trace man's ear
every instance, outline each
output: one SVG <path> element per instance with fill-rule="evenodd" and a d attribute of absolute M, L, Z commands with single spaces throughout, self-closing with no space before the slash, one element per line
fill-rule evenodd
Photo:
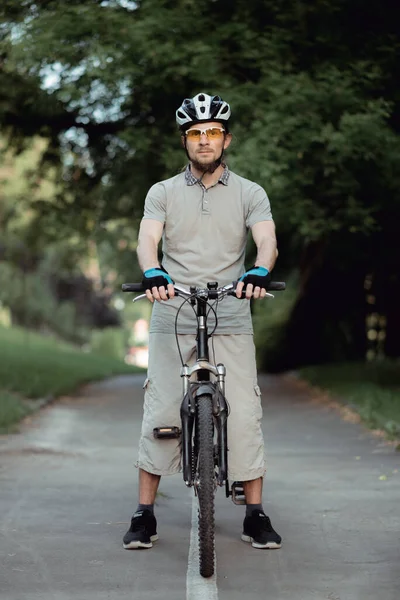
<path fill-rule="evenodd" d="M 183 148 L 186 148 L 186 143 L 185 145 L 186 140 L 184 135 L 182 135 L 181 138 L 181 144 Z"/>
<path fill-rule="evenodd" d="M 228 148 L 232 140 L 232 135 L 233 134 L 229 133 L 225 135 L 224 146 L 224 150 Z"/>

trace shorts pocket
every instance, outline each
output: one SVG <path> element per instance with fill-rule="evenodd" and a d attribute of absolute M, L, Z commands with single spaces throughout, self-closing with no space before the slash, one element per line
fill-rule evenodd
<path fill-rule="evenodd" d="M 259 420 L 263 419 L 262 418 L 262 413 L 263 415 L 261 400 L 261 390 L 257 382 L 256 381 L 253 387 L 254 391 L 254 398 L 253 396 L 254 404 L 254 411 L 255 417 Z"/>

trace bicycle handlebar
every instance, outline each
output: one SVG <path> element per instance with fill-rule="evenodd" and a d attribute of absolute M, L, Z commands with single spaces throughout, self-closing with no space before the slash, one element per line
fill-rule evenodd
<path fill-rule="evenodd" d="M 238 282 L 236 281 L 231 284 L 221 287 L 216 290 L 210 289 L 204 289 L 196 288 L 196 291 L 205 293 L 208 292 L 219 292 L 234 296 L 235 294 L 236 286 Z M 144 292 L 146 291 L 142 284 L 143 283 L 123 283 L 122 286 L 122 292 Z M 285 282 L 271 281 L 268 286 L 268 291 L 281 291 L 285 290 L 286 286 Z M 193 294 L 184 288 L 180 286 L 174 286 L 177 295 L 185 295 L 189 296 Z"/>

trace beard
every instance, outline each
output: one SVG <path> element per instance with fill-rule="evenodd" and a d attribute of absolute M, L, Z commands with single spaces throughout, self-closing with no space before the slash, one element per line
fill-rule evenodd
<path fill-rule="evenodd" d="M 193 166 L 193 167 L 199 171 L 204 174 L 207 173 L 213 173 L 220 165 L 222 161 L 222 154 L 219 159 L 215 160 L 210 163 L 206 164 L 198 162 L 196 159 L 190 159 Z"/>
<path fill-rule="evenodd" d="M 208 163 L 200 162 L 197 160 L 193 152 L 194 156 L 191 156 L 186 145 L 185 144 L 185 149 L 187 156 L 194 168 L 203 174 L 209 173 L 212 174 L 221 164 L 223 160 L 224 150 L 225 149 L 221 148 L 221 153 L 218 159 L 212 161 Z"/>

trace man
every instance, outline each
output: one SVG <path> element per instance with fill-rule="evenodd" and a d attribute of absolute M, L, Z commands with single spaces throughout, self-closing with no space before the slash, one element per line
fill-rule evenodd
<path fill-rule="evenodd" d="M 139 504 L 123 543 L 125 549 L 149 548 L 158 537 L 154 503 L 161 475 L 176 474 L 180 469 L 180 440 L 156 440 L 153 435 L 153 427 L 180 426 L 180 362 L 174 334 L 175 317 L 183 300 L 174 297 L 173 282 L 188 287 L 192 285 L 205 287 L 207 281 L 216 281 L 221 285 L 239 280 L 235 293 L 239 299 L 245 287 L 246 301 L 228 297 L 217 307 L 218 327 L 213 338 L 216 362 L 222 362 L 227 367 L 226 394 L 231 411 L 228 421 L 229 465 L 229 479 L 244 482 L 246 509 L 242 538 L 257 548 L 280 548 L 281 538 L 274 530 L 262 507 L 262 483 L 265 472 L 260 389 L 258 388 L 249 298 L 264 298 L 277 255 L 275 228 L 266 192 L 258 185 L 231 172 L 222 160 L 232 138 L 228 126 L 231 107 L 219 97 L 201 93 L 191 99 L 185 99 L 176 113 L 182 144 L 190 161 L 185 171 L 170 179 L 155 184 L 149 191 L 145 201 L 144 215 L 140 227 L 137 253 L 147 297 L 154 303 L 150 329 L 148 377 L 145 383 L 144 415 L 139 450 Z M 196 321 L 191 307 L 186 302 L 179 314 L 178 332 L 183 361 L 188 363 L 194 358 Z M 255 266 L 245 273 L 244 263 L 247 233 L 250 228 L 257 248 Z M 158 259 L 158 244 L 162 238 L 162 266 Z"/>

